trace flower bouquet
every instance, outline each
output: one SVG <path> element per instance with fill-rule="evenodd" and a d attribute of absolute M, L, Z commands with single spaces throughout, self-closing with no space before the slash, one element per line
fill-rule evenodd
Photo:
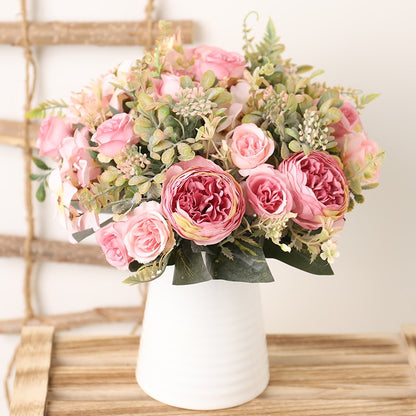
<path fill-rule="evenodd" d="M 175 264 L 174 284 L 194 283 L 214 279 L 266 282 L 274 280 L 264 259 L 272 257 L 314 274 L 332 274 L 330 264 L 337 255 L 335 235 L 343 228 L 345 214 L 364 199 L 361 190 L 375 188 L 383 152 L 366 136 L 358 112 L 378 94 L 362 95 L 356 90 L 328 86 L 314 78 L 322 72 L 281 57 L 284 48 L 276 35 L 273 23 L 269 20 L 264 38 L 255 46 L 248 27 L 244 24 L 244 56 L 211 46 L 183 47 L 178 35 L 170 36 L 167 23 L 161 25 L 163 34 L 153 50 L 134 62 L 124 62 L 70 97 L 69 105 L 63 101 L 47 101 L 29 113 L 29 117 L 43 117 L 38 139 L 39 155 L 54 159 L 54 169 L 35 157 L 35 164 L 46 172 L 32 176 L 41 183 L 37 193 L 38 200 L 45 200 L 45 184 L 51 189 L 72 240 L 79 241 L 93 232 L 109 263 L 119 269 L 133 272 L 126 282 L 132 284 L 154 279 L 162 274 L 168 264 Z"/>
<path fill-rule="evenodd" d="M 162 35 L 153 50 L 134 62 L 124 62 L 70 97 L 69 102 L 49 100 L 30 112 L 27 116 L 42 118 L 38 141 L 39 155 L 49 157 L 49 162 L 35 157 L 34 162 L 43 172 L 31 176 L 40 182 L 36 197 L 45 200 L 45 186 L 49 188 L 72 240 L 78 242 L 94 233 L 109 263 L 120 270 L 129 270 L 132 275 L 124 281 L 130 284 L 154 280 L 162 275 L 168 265 L 175 265 L 173 279 L 168 280 L 169 292 L 164 285 L 165 279 L 157 279 L 150 287 L 156 294 L 148 297 L 137 371 L 138 382 L 146 392 L 165 403 L 196 409 L 210 409 L 237 405 L 260 394 L 268 383 L 267 353 L 257 286 L 230 282 L 269 282 L 274 280 L 265 258 L 274 258 L 313 274 L 333 274 L 330 264 L 337 256 L 336 235 L 343 227 L 346 213 L 363 200 L 362 190 L 376 187 L 383 153 L 364 131 L 358 112 L 378 94 L 363 95 L 357 90 L 329 86 L 314 79 L 322 73 L 282 57 L 283 47 L 270 20 L 262 40 L 256 45 L 244 21 L 244 55 L 210 46 L 184 48 L 178 35 L 171 35 L 167 23 L 161 23 Z M 205 282 L 200 285 L 177 286 Z"/>

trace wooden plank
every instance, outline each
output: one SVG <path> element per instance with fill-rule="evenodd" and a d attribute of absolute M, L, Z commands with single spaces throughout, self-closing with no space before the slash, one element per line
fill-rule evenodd
<path fill-rule="evenodd" d="M 29 36 L 29 43 L 34 46 L 63 45 L 95 45 L 99 46 L 142 45 L 147 45 L 148 37 L 147 22 L 143 21 L 81 22 L 72 22 L 53 21 L 49 22 L 29 22 L 28 32 Z M 0 44 L 9 44 L 15 46 L 22 46 L 22 31 L 20 22 L 0 22 Z M 180 29 L 182 36 L 182 41 L 186 44 L 193 43 L 193 22 L 189 20 L 177 20 L 171 22 L 172 33 Z M 155 40 L 160 34 L 158 21 L 154 21 L 152 25 L 152 36 Z"/>
<path fill-rule="evenodd" d="M 208 415 L 223 416 L 354 416 L 416 416 L 416 399 L 390 400 L 325 400 L 321 399 L 309 400 L 294 399 L 290 400 L 268 400 L 260 397 L 244 405 L 222 410 L 210 411 L 189 411 L 168 406 L 163 406 L 152 400 L 124 401 L 47 401 L 47 416 L 72 416 L 76 415 L 83 416 L 93 416 L 97 415 L 104 416 L 131 416 L 135 415 L 148 416 L 204 416 Z"/>
<path fill-rule="evenodd" d="M 0 120 L 0 144 L 10 145 L 13 146 L 24 147 L 24 124 L 18 121 L 4 120 Z M 29 129 L 29 134 L 31 146 L 32 148 L 36 148 L 36 142 L 38 135 L 39 124 L 32 122 L 31 121 Z"/>
<path fill-rule="evenodd" d="M 117 322 L 133 322 L 142 321 L 143 315 L 143 307 L 102 307 L 86 311 L 46 316 L 37 316 L 28 321 L 22 319 L 6 320 L 0 321 L 0 334 L 9 333 L 19 333 L 23 325 L 53 325 L 57 330 L 68 329 L 90 324 Z"/>
<path fill-rule="evenodd" d="M 408 358 L 410 366 L 413 368 L 415 376 L 416 376 L 416 325 L 406 325 L 402 327 L 402 334 L 403 334 L 406 341 L 407 345 Z"/>
<path fill-rule="evenodd" d="M 151 399 L 140 389 L 135 378 L 135 369 L 139 340 L 139 336 L 97 336 L 58 334 L 54 340 L 46 409 L 46 416 L 67 416 L 76 414 L 82 416 L 133 416 L 137 415 L 152 416 L 214 415 L 219 416 L 264 416 L 268 415 L 287 416 L 416 416 L 416 379 L 407 359 L 408 349 L 399 334 L 301 335 L 268 335 L 268 341 L 271 379 L 266 391 L 256 399 L 244 405 L 230 409 L 205 412 L 183 410 L 168 406 Z M 402 330 L 413 340 L 413 329 Z"/>
<path fill-rule="evenodd" d="M 83 264 L 91 264 L 109 267 L 102 250 L 98 245 L 88 244 L 72 244 L 67 242 L 39 239 L 35 238 L 31 245 L 31 250 L 32 256 L 36 261 L 45 262 L 61 262 Z M 25 238 L 20 236 L 6 235 L 0 234 L 0 257 L 24 257 L 24 244 Z"/>
<path fill-rule="evenodd" d="M 21 344 L 17 355 L 16 364 L 16 372 L 15 381 L 10 409 L 10 416 L 40 416 L 44 415 L 45 404 L 48 386 L 48 377 L 51 359 L 52 344 L 54 329 L 53 327 L 42 326 L 44 327 L 25 327 L 22 331 Z"/>

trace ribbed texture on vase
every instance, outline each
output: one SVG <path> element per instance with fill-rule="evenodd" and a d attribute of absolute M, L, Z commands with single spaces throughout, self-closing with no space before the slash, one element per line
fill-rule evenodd
<path fill-rule="evenodd" d="M 172 286 L 172 274 L 155 280 L 150 286 L 143 327 L 136 375 L 139 383 L 144 391 L 155 399 L 174 406 L 199 410 L 218 409 L 239 405 L 256 397 L 267 387 L 269 377 L 267 349 L 262 319 L 259 289 L 256 284 L 223 281 L 219 280 L 184 286 Z"/>

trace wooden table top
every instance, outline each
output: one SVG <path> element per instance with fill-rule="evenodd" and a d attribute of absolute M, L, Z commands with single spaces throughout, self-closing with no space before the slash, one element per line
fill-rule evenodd
<path fill-rule="evenodd" d="M 114 335 L 96 336 L 64 335 L 54 333 L 53 327 L 25 327 L 22 332 L 22 342 L 17 356 L 15 386 L 13 392 L 10 416 L 131 416 L 135 415 L 156 416 L 210 415 L 225 416 L 335 416 L 368 416 L 416 416 L 416 325 L 403 326 L 401 333 L 333 335 L 268 335 L 268 342 L 271 378 L 269 386 L 262 395 L 247 404 L 229 409 L 214 411 L 190 411 L 167 406 L 148 397 L 137 384 L 135 378 L 135 369 L 139 337 Z"/>

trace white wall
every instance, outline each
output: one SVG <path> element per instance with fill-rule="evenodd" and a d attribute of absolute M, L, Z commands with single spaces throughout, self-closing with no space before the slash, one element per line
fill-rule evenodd
<path fill-rule="evenodd" d="M 325 77 L 329 84 L 356 87 L 368 92 L 378 92 L 382 95 L 366 109 L 362 116 L 367 133 L 386 150 L 387 156 L 382 170 L 380 188 L 367 193 L 367 202 L 350 214 L 340 242 L 341 257 L 335 262 L 335 277 L 313 277 L 274 261 L 270 262 L 278 282 L 263 286 L 265 320 L 267 332 L 333 332 L 398 331 L 401 323 L 416 323 L 416 280 L 414 270 L 414 242 L 416 199 L 414 159 L 416 153 L 414 119 L 416 90 L 415 57 L 416 32 L 414 21 L 416 5 L 412 0 L 352 0 L 232 1 L 158 0 L 157 4 L 157 18 L 174 19 L 193 19 L 196 24 L 196 43 L 207 43 L 238 51 L 241 47 L 241 22 L 247 13 L 255 7 L 261 17 L 257 32 L 261 33 L 268 16 L 272 16 L 286 46 L 286 54 L 298 63 L 307 63 L 326 70 Z M 34 292 L 41 303 L 37 310 L 42 313 L 58 313 L 105 305 L 135 305 L 140 300 L 136 289 L 121 284 L 122 274 L 114 270 L 89 266 L 42 264 L 37 267 Z M 45 47 L 35 51 L 40 68 L 36 101 L 67 96 L 94 77 L 126 58 L 133 58 L 141 54 L 140 47 Z M 68 2 L 48 0 L 29 1 L 32 16 L 39 20 L 129 20 L 142 17 L 145 1 L 75 0 Z M 0 145 L 0 233 L 25 234 L 22 161 L 21 150 Z M 0 45 L 0 119 L 21 119 L 24 100 L 24 63 L 21 49 Z M 23 262 L 19 259 L 0 259 L 0 319 L 16 317 L 23 314 L 22 289 Z M 36 206 L 37 235 L 48 238 L 65 239 L 65 233 L 51 219 L 52 211 L 46 203 Z M 17 337 L 13 336 L 0 336 L 0 379 L 3 375 Z M 2 0 L 0 6 L 0 20 L 19 20 L 19 0 Z M 127 332 L 131 326 L 122 325 L 117 328 L 101 326 L 82 330 L 100 332 Z M 7 414 L 3 398 L 0 394 L 0 415 Z"/>

